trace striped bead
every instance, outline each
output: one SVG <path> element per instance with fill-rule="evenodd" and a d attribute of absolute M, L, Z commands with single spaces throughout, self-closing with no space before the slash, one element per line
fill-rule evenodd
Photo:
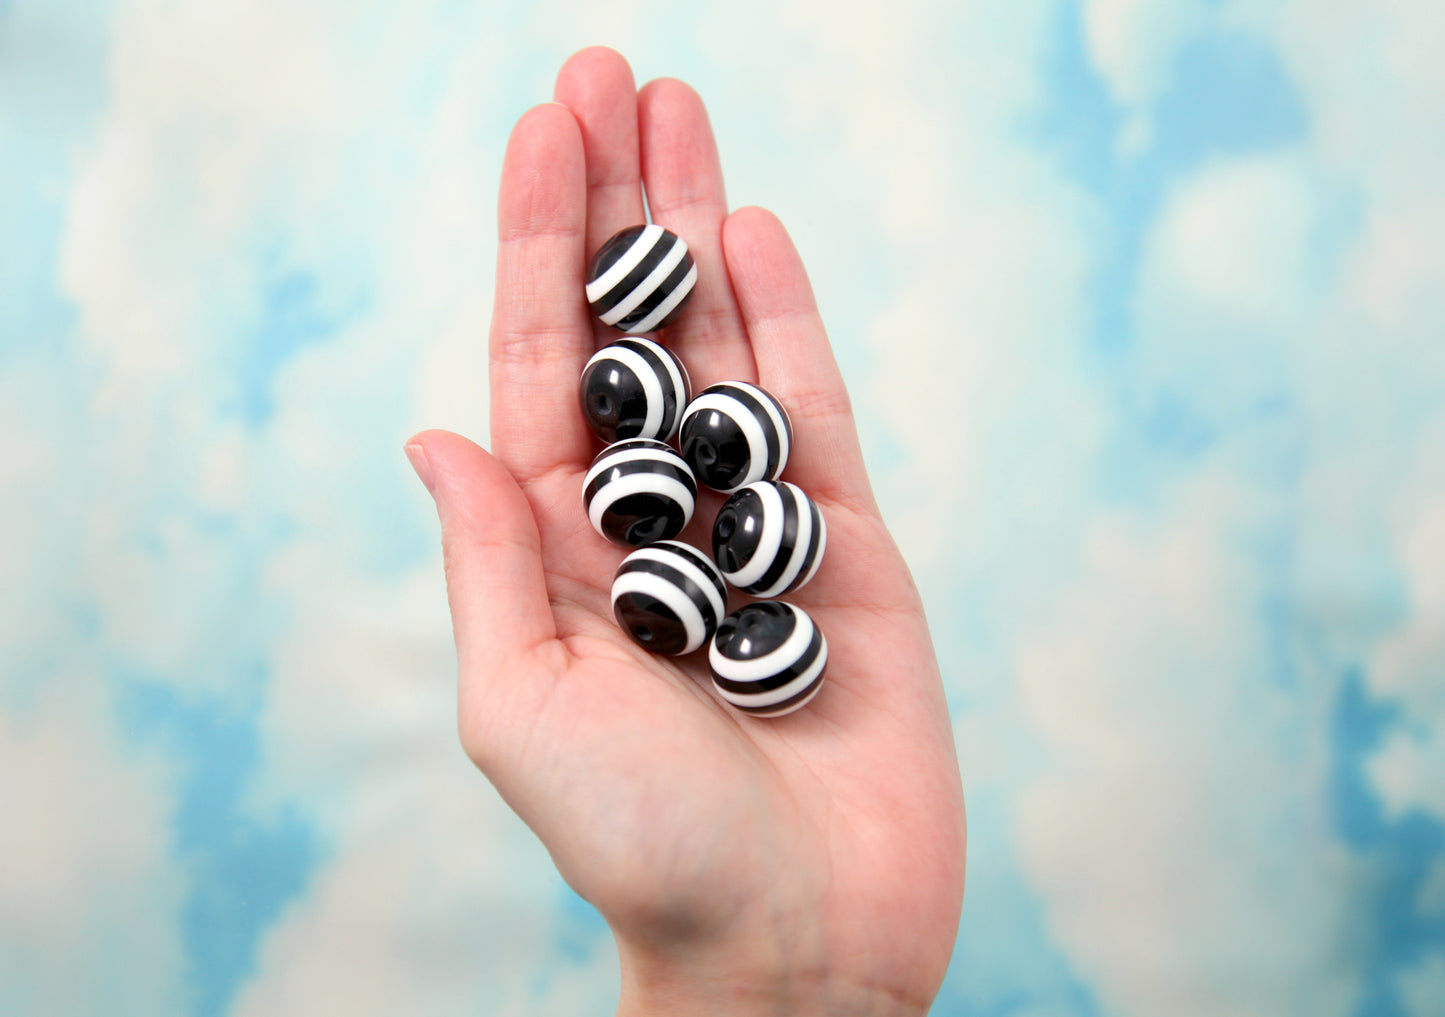
<path fill-rule="evenodd" d="M 772 598 L 799 589 L 811 580 L 823 558 L 827 537 L 825 521 L 817 505 L 797 485 L 781 481 L 760 481 L 747 485 L 733 494 L 718 513 L 713 530 L 713 554 L 728 583 L 758 597 Z"/>
<path fill-rule="evenodd" d="M 627 333 L 640 334 L 655 331 L 674 320 L 691 295 L 697 280 L 697 270 L 686 243 L 675 234 L 656 224 L 632 226 L 615 234 L 598 251 L 591 262 L 586 289 L 586 297 L 593 313 L 604 323 Z"/>
<path fill-rule="evenodd" d="M 617 622 L 639 646 L 657 654 L 678 655 L 694 652 L 712 637 L 726 612 L 726 586 L 715 565 L 701 552 L 679 541 L 665 540 L 641 548 L 628 555 L 620 565 L 611 590 L 611 602 Z"/>
<path fill-rule="evenodd" d="M 762 389 L 744 382 L 732 381 L 709 386 L 688 405 L 680 430 L 681 451 L 699 482 L 728 494 L 754 481 L 776 479 L 786 466 L 792 441 L 792 427 L 786 410 L 778 400 Z"/>
<path fill-rule="evenodd" d="M 596 352 L 585 366 L 580 383 L 580 400 L 584 417 L 593 433 L 606 443 L 637 437 L 667 441 L 677 433 L 690 396 L 690 380 L 680 360 L 668 350 L 653 341 L 639 337 L 627 337 Z"/>
<path fill-rule="evenodd" d="M 698 487 L 692 473 L 678 453 L 662 442 L 640 438 L 619 442 L 603 450 L 594 460 L 584 479 L 583 500 L 590 522 L 599 533 L 615 543 L 635 547 L 676 536 L 686 525 L 693 512 Z"/>
<path fill-rule="evenodd" d="M 807 613 L 781 600 L 752 603 L 729 615 L 718 628 L 708 653 L 714 686 L 723 699 L 741 711 L 760 717 L 782 716 L 804 706 L 821 688 L 828 656 L 826 639 Z"/>

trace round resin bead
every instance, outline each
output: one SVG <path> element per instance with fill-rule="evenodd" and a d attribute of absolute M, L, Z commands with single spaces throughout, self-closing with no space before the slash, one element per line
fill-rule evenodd
<path fill-rule="evenodd" d="M 726 613 L 726 586 L 715 565 L 701 552 L 679 541 L 665 540 L 635 550 L 622 561 L 612 585 L 611 602 L 617 622 L 639 646 L 657 654 L 680 655 L 695 651 L 711 638 Z"/>
<path fill-rule="evenodd" d="M 585 367 L 580 381 L 580 401 L 584 417 L 593 433 L 606 443 L 637 437 L 667 441 L 677 433 L 690 396 L 690 381 L 681 361 L 668 350 L 653 341 L 639 337 L 627 337 L 606 347 L 594 354 Z"/>
<path fill-rule="evenodd" d="M 717 630 L 709 650 L 709 663 L 715 688 L 729 704 L 746 713 L 762 717 L 778 717 L 802 707 L 818 692 L 823 680 L 828 655 L 826 639 L 807 613 L 781 600 L 750 604 L 727 616 Z"/>
<path fill-rule="evenodd" d="M 697 490 L 695 479 L 686 464 L 676 452 L 664 443 L 649 439 L 630 439 L 610 446 L 597 456 L 584 479 L 583 502 L 592 526 L 607 539 L 619 544 L 635 547 L 676 536 L 690 520 L 694 508 Z"/>
<path fill-rule="evenodd" d="M 682 452 L 699 482 L 727 494 L 755 481 L 777 479 L 786 465 L 792 441 L 792 427 L 786 410 L 773 396 L 754 385 L 736 381 L 717 384 L 705 389 L 687 407 L 680 430 Z"/>
<path fill-rule="evenodd" d="M 586 296 L 592 311 L 603 323 L 630 334 L 643 334 L 659 329 L 674 320 L 692 294 L 699 274 L 684 240 L 658 224 L 631 226 L 613 235 L 596 253 L 589 269 Z"/>
<path fill-rule="evenodd" d="M 748 485 L 733 493 L 716 517 L 712 539 L 715 560 L 729 583 L 757 597 L 776 597 L 802 587 L 811 580 L 823 558 L 827 538 L 825 521 L 816 504 L 796 485 L 781 481 L 760 481 Z"/>

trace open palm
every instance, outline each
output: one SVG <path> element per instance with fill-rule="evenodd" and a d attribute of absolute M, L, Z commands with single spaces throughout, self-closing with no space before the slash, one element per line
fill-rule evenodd
<path fill-rule="evenodd" d="M 460 728 L 467 752 L 546 845 L 565 879 L 605 915 L 617 939 L 623 967 L 623 1012 L 726 1013 L 783 1007 L 791 1014 L 925 1011 L 940 983 L 952 949 L 963 888 L 964 823 L 950 724 L 921 603 L 870 492 L 848 400 L 800 261 L 780 223 L 762 209 L 727 210 L 715 144 L 700 99 L 680 81 L 656 80 L 638 92 L 627 64 L 613 51 L 590 48 L 569 59 L 557 79 L 556 102 L 530 109 L 512 132 L 502 176 L 498 276 L 491 349 L 492 454 L 446 432 L 423 432 L 409 448 L 438 502 L 460 670 Z M 612 619 L 608 588 L 623 553 L 592 531 L 581 505 L 581 478 L 598 448 L 577 410 L 577 382 L 586 358 L 608 338 L 590 319 L 582 294 L 587 256 L 617 229 L 644 221 L 643 190 L 653 219 L 687 239 L 701 273 L 693 301 L 663 338 L 687 365 L 696 389 L 723 380 L 757 381 L 786 404 L 795 428 L 795 448 L 786 475 L 817 501 L 829 526 L 828 555 L 813 582 L 792 598 L 811 613 L 830 641 L 830 661 L 823 691 L 799 712 L 774 721 L 742 716 L 722 704 L 709 687 L 705 651 L 680 659 L 650 656 L 630 642 Z M 683 539 L 703 548 L 720 498 L 705 494 Z"/>

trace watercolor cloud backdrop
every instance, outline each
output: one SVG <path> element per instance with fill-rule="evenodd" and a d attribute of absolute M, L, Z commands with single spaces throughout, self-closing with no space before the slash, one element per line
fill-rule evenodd
<path fill-rule="evenodd" d="M 394 4 L 8 0 L 0 9 L 0 419 L 11 438 L 0 460 L 0 808 L 0 1012 L 23 1013 L 607 1013 L 616 995 L 615 960 L 605 926 L 558 880 L 543 850 L 469 766 L 455 743 L 448 625 L 431 509 L 399 452 L 412 430 L 441 425 L 486 440 L 485 336 L 497 165 L 509 126 L 577 47 L 603 42 L 628 54 L 639 77 L 683 76 L 708 99 L 734 200 L 779 211 L 805 255 L 852 392 L 881 501 L 925 593 L 949 689 L 972 821 L 969 900 L 938 1014 L 1437 1014 L 1445 1004 L 1445 203 L 1445 66 L 1433 56 L 1445 14 L 1406 0 L 1360 7 L 1288 0 L 905 3 L 844 13 L 820 0 L 744 1 L 708 11 L 636 1 Z"/>

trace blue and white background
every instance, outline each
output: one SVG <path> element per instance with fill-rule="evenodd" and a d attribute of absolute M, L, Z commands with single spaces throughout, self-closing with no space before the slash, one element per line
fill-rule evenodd
<path fill-rule="evenodd" d="M 631 0 L 352 2 L 348 0 L 0 0 L 0 1013 L 22 1015 L 607 1014 L 616 1001 L 615 953 L 604 925 L 556 876 L 545 852 L 462 756 L 455 737 L 452 655 L 433 509 L 400 452 L 413 430 L 442 425 L 486 441 L 486 359 L 497 170 L 508 128 L 581 45 L 614 44 L 644 79 L 682 76 L 708 100 L 735 203 L 771 206 L 795 232 L 849 379 L 881 501 L 926 595 L 950 696 L 971 814 L 970 882 L 956 954 L 936 1014 L 1432 1016 L 1445 1013 L 1445 35 L 1445 8 L 1428 0 L 989 0 L 840 5 L 834 0 L 738 0 L 725 10 Z"/>

